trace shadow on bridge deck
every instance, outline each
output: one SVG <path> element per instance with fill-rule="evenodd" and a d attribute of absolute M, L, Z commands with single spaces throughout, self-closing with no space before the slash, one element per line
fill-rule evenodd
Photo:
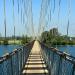
<path fill-rule="evenodd" d="M 40 45 L 38 41 L 35 41 L 35 42 L 29 56 L 25 66 L 24 67 L 23 72 L 22 70 L 22 75 L 49 75 L 48 72 L 48 71 L 45 64 L 41 54 L 41 49 Z"/>

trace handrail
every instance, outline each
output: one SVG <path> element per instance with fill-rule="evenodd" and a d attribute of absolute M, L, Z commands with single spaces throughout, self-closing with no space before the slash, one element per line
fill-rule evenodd
<path fill-rule="evenodd" d="M 63 52 L 56 48 L 52 47 L 50 47 L 42 43 L 41 42 L 42 45 L 48 48 L 52 51 L 56 53 L 61 56 L 67 60 L 71 61 L 71 63 L 75 64 L 75 57 L 65 52 Z M 67 59 L 67 57 L 68 57 L 68 58 Z M 69 60 L 69 58 L 70 58 L 70 59 Z M 72 59 L 74 60 L 71 60 Z"/>
<path fill-rule="evenodd" d="M 41 52 L 43 56 L 44 60 L 47 65 L 48 68 L 50 72 L 50 75 L 75 75 L 75 57 L 71 55 L 61 51 L 56 48 L 46 46 L 46 45 L 40 42 L 41 48 L 42 48 Z"/>
<path fill-rule="evenodd" d="M 28 43 L 27 44 L 16 49 L 10 53 L 6 53 L 6 54 L 0 57 L 0 64 L 1 62 L 2 61 L 4 60 L 7 59 L 7 57 L 9 57 L 13 55 L 19 50 L 26 46 L 27 46 L 31 43 L 35 41 L 30 41 L 32 42 Z"/>
<path fill-rule="evenodd" d="M 0 57 L 0 75 L 21 75 L 21 72 L 27 60 L 32 47 L 34 43 L 34 41 L 33 41 L 29 43 L 24 46 L 21 47 L 16 49 L 12 52 L 10 53 L 6 53 L 4 56 Z"/>

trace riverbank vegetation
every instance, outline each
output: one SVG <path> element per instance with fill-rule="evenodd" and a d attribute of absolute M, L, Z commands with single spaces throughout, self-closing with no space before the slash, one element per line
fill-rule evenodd
<path fill-rule="evenodd" d="M 14 40 L 14 37 L 6 37 L 6 40 L 4 37 L 0 37 L 0 46 L 2 43 L 2 45 L 15 44 L 19 45 L 23 45 L 29 42 L 30 42 L 31 38 L 32 37 L 25 36 L 19 37 L 21 36 L 17 36 L 17 38 L 16 36 Z"/>
<path fill-rule="evenodd" d="M 9 44 L 7 39 L 4 39 L 3 41 L 3 45 L 8 45 Z"/>
<path fill-rule="evenodd" d="M 71 37 L 66 35 L 62 35 L 58 32 L 57 28 L 52 28 L 54 29 L 50 29 L 50 31 L 44 31 L 41 35 L 41 42 L 42 42 L 49 45 L 75 45 L 75 37 Z"/>
<path fill-rule="evenodd" d="M 21 42 L 21 44 L 25 44 L 30 42 L 31 38 L 32 37 L 24 36 L 23 35 Z"/>

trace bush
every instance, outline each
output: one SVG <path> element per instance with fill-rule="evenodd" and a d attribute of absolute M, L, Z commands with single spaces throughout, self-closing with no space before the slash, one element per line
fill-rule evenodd
<path fill-rule="evenodd" d="M 23 37 L 21 43 L 24 44 L 28 43 L 28 41 L 26 37 Z"/>
<path fill-rule="evenodd" d="M 73 41 L 69 41 L 68 45 L 69 44 L 70 45 L 74 45 L 74 42 Z"/>
<path fill-rule="evenodd" d="M 67 43 L 65 42 L 60 43 L 63 45 L 67 45 Z"/>
<path fill-rule="evenodd" d="M 0 43 L 1 45 L 1 40 Z"/>
<path fill-rule="evenodd" d="M 8 45 L 8 40 L 5 39 L 4 41 L 3 39 L 3 43 L 4 45 Z"/>

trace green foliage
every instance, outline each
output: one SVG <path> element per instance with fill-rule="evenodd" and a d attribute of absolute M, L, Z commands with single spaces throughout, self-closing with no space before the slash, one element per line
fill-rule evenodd
<path fill-rule="evenodd" d="M 3 42 L 4 45 L 8 45 L 8 40 L 6 39 L 4 39 Z"/>
<path fill-rule="evenodd" d="M 1 40 L 0 43 L 1 45 Z"/>
<path fill-rule="evenodd" d="M 22 44 L 26 44 L 28 42 L 26 37 L 23 37 L 21 42 Z"/>
<path fill-rule="evenodd" d="M 69 45 L 67 44 L 71 45 L 75 44 L 75 41 L 69 39 L 71 38 L 69 37 L 65 35 L 66 36 L 61 36 L 56 28 L 54 28 L 49 31 L 44 31 L 41 35 L 41 41 L 46 44 L 51 45 Z"/>
<path fill-rule="evenodd" d="M 25 44 L 29 42 L 31 38 L 27 37 L 28 36 L 23 36 L 22 39 L 21 44 Z"/>

